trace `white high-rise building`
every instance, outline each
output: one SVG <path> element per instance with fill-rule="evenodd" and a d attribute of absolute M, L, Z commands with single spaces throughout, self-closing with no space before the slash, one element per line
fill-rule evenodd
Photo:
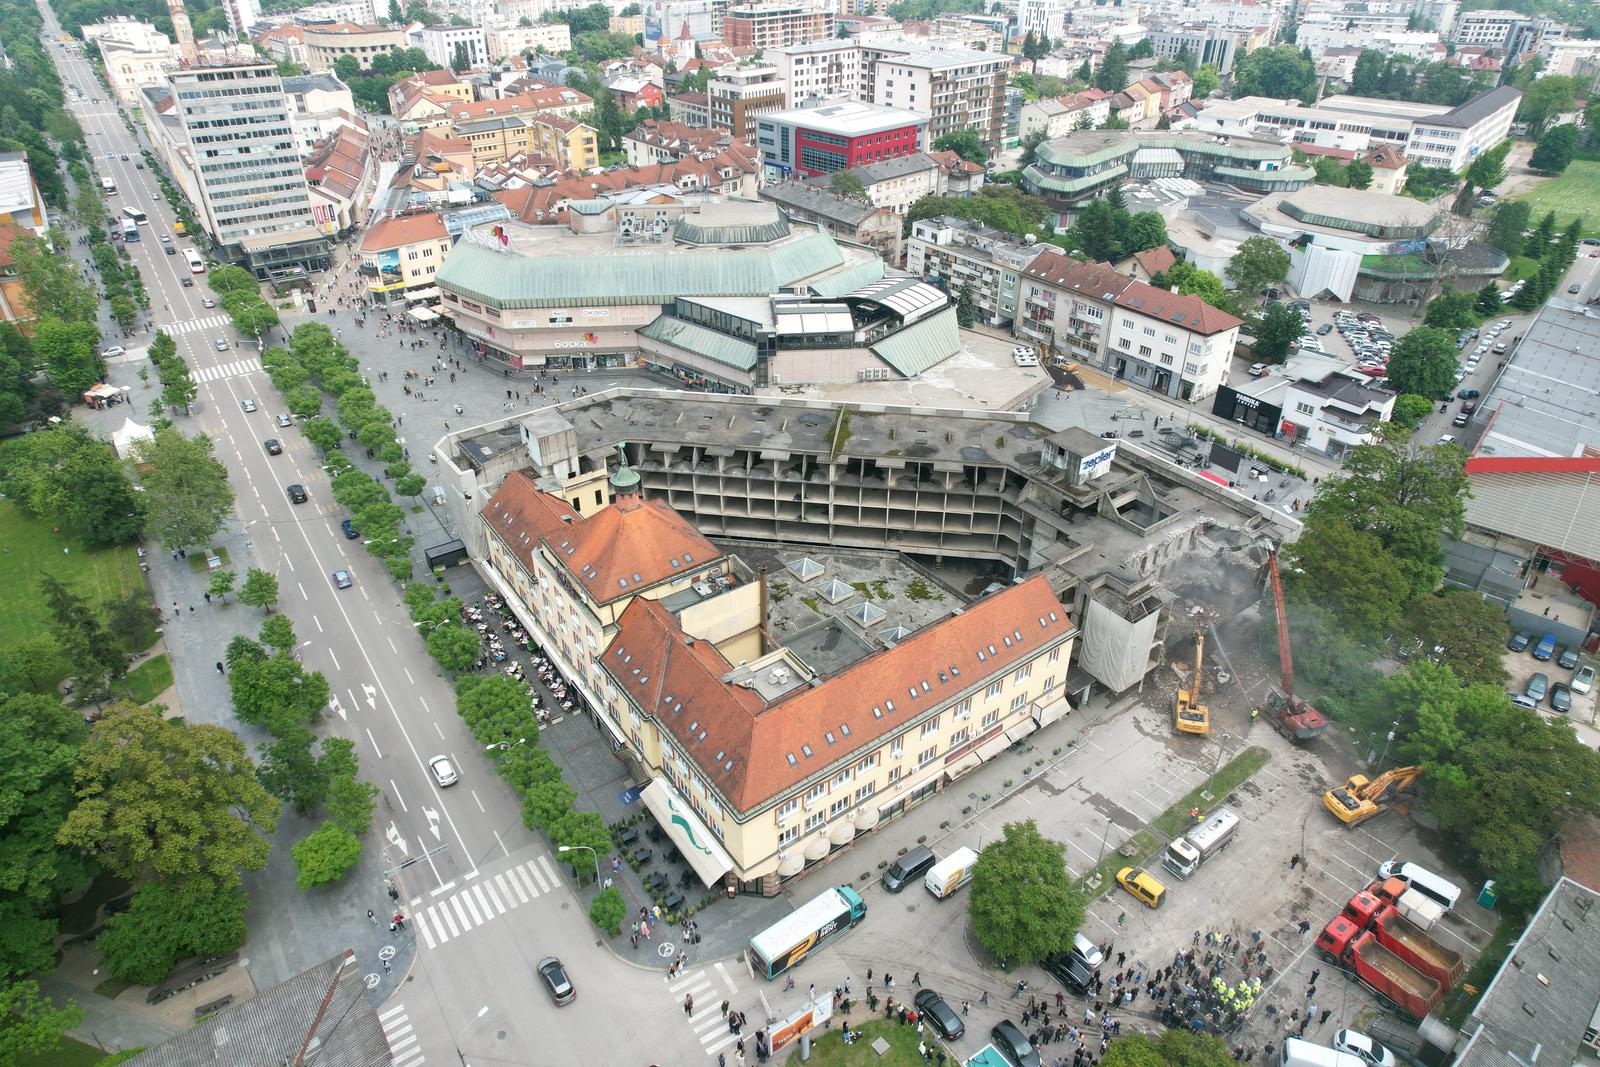
<path fill-rule="evenodd" d="M 261 9 L 259 0 L 223 0 L 223 6 L 230 35 L 236 38 L 247 35 L 250 28 L 261 19 Z"/>

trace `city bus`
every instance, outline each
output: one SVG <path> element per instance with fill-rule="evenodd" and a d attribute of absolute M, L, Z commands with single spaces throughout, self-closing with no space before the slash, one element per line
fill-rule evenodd
<path fill-rule="evenodd" d="M 131 219 L 123 219 L 121 223 L 121 231 L 124 241 L 132 244 L 141 240 L 136 224 Z"/>
<path fill-rule="evenodd" d="M 197 251 L 192 248 L 186 248 L 182 250 L 185 258 L 192 273 L 197 274 L 202 273 L 206 270 L 204 261 Z"/>
<path fill-rule="evenodd" d="M 854 927 L 866 917 L 866 906 L 862 898 L 848 885 L 829 889 L 750 939 L 749 946 L 754 971 L 771 979 L 802 962 L 809 953 Z"/>
<path fill-rule="evenodd" d="M 112 178 L 108 177 L 102 177 L 101 182 L 104 194 L 108 196 L 116 194 L 118 190 L 116 185 Z"/>
<path fill-rule="evenodd" d="M 122 210 L 122 216 L 138 225 L 144 225 L 148 224 L 148 218 L 144 212 L 132 206 L 125 206 Z"/>

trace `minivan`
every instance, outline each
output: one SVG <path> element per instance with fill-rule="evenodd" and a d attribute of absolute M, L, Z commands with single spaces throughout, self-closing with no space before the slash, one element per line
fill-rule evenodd
<path fill-rule="evenodd" d="M 1408 886 L 1438 903 L 1447 910 L 1453 910 L 1460 896 L 1461 890 L 1452 882 L 1414 863 L 1393 860 L 1379 865 L 1378 872 L 1381 878 L 1399 878 L 1407 882 Z"/>
<path fill-rule="evenodd" d="M 919 844 L 892 861 L 882 876 L 882 883 L 885 889 L 892 893 L 898 893 L 907 885 L 919 878 L 937 862 L 937 857 L 932 850 Z"/>

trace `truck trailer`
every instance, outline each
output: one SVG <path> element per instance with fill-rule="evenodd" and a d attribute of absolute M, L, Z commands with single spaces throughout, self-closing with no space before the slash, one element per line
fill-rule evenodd
<path fill-rule="evenodd" d="M 1240 823 L 1239 816 L 1227 807 L 1218 807 L 1201 824 L 1190 829 L 1187 833 L 1171 842 L 1162 855 L 1162 866 L 1181 878 L 1187 879 L 1207 860 L 1230 844 Z"/>
<path fill-rule="evenodd" d="M 1326 961 L 1351 973 L 1383 1002 L 1390 1004 L 1415 1019 L 1423 1019 L 1442 1002 L 1444 991 L 1436 980 L 1414 969 L 1380 943 L 1372 931 L 1363 931 L 1353 922 L 1341 914 L 1330 923 L 1318 937 L 1316 946 Z"/>
<path fill-rule="evenodd" d="M 1361 928 L 1376 933 L 1379 942 L 1414 969 L 1436 980 L 1447 991 L 1455 986 L 1465 974 L 1464 959 L 1460 953 L 1446 947 L 1414 923 L 1400 914 L 1396 908 L 1385 900 L 1372 894 L 1358 892 L 1347 905 L 1343 913 Z"/>

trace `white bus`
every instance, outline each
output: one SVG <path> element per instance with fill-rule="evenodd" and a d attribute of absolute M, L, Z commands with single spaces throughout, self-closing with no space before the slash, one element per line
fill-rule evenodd
<path fill-rule="evenodd" d="M 108 196 L 116 194 L 118 190 L 116 185 L 112 178 L 108 177 L 101 177 L 101 183 L 104 193 Z"/>
<path fill-rule="evenodd" d="M 186 248 L 182 250 L 185 258 L 192 273 L 197 274 L 205 272 L 205 264 L 202 258 L 196 250 L 192 248 Z"/>
<path fill-rule="evenodd" d="M 143 211 L 132 206 L 126 206 L 121 210 L 124 217 L 138 225 L 144 225 L 148 224 L 148 219 L 146 215 Z"/>

